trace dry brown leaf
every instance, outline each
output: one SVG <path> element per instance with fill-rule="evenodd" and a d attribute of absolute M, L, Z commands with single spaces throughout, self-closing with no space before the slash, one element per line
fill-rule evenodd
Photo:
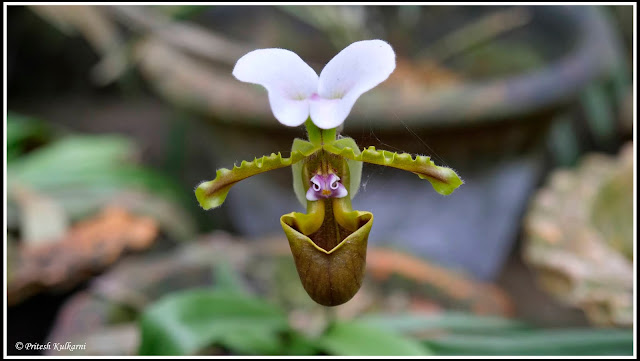
<path fill-rule="evenodd" d="M 123 208 L 115 207 L 107 207 L 94 217 L 80 222 L 73 226 L 65 236 L 57 242 L 38 245 L 20 244 L 14 270 L 8 284 L 8 303 L 13 305 L 43 288 L 62 288 L 74 285 L 116 261 L 126 250 L 139 251 L 148 248 L 158 235 L 158 225 L 152 218 L 135 216 Z"/>
<path fill-rule="evenodd" d="M 511 316 L 514 312 L 511 300 L 502 290 L 495 285 L 475 282 L 468 278 L 445 268 L 434 265 L 422 259 L 401 252 L 378 248 L 369 249 L 367 260 L 367 271 L 379 282 L 385 281 L 393 275 L 398 275 L 417 284 L 435 288 L 437 292 L 457 303 L 469 304 L 472 311 L 478 314 L 490 314 Z"/>

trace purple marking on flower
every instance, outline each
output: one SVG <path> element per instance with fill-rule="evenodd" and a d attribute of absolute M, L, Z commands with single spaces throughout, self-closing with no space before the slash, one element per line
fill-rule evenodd
<path fill-rule="evenodd" d="M 344 186 L 340 182 L 340 178 L 334 174 L 325 175 L 317 174 L 310 179 L 310 186 L 306 194 L 306 199 L 310 201 L 316 201 L 322 198 L 341 198 L 346 196 L 348 192 Z"/>

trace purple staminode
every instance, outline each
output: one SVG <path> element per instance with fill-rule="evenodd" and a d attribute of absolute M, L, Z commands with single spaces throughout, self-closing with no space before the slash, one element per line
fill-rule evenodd
<path fill-rule="evenodd" d="M 346 196 L 348 192 L 344 186 L 340 182 L 340 178 L 332 173 L 327 175 L 317 174 L 310 179 L 310 186 L 306 194 L 306 199 L 310 201 L 316 201 L 322 198 L 341 198 Z"/>

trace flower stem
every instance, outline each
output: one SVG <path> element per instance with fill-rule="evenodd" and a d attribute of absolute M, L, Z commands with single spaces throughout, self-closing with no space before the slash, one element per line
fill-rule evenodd
<path fill-rule="evenodd" d="M 323 144 L 329 144 L 333 143 L 336 139 L 336 128 L 332 128 L 330 129 L 322 130 L 322 138 Z"/>
<path fill-rule="evenodd" d="M 308 138 L 311 143 L 315 145 L 322 145 L 322 133 L 321 129 L 316 126 L 311 120 L 312 119 L 308 118 L 305 123 L 305 125 L 307 132 Z"/>
<path fill-rule="evenodd" d="M 306 128 L 308 137 L 310 142 L 315 145 L 321 146 L 321 145 L 333 143 L 336 138 L 336 128 L 328 129 L 320 129 L 308 118 L 305 123 Z"/>

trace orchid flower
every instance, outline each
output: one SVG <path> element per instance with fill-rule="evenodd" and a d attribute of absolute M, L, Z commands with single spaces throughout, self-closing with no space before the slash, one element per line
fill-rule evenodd
<path fill-rule="evenodd" d="M 411 172 L 428 181 L 439 194 L 448 195 L 464 183 L 452 169 L 436 165 L 427 157 L 367 148 L 361 150 L 351 137 L 336 137 L 336 128 L 344 122 L 358 97 L 387 79 L 395 68 L 395 53 L 389 44 L 381 40 L 368 40 L 353 43 L 336 55 L 325 67 L 319 75 L 295 53 L 282 49 L 261 49 L 250 52 L 239 59 L 232 73 L 239 80 L 260 85 L 266 88 L 273 114 L 278 121 L 287 126 L 299 126 L 305 124 L 308 140 L 294 139 L 290 157 L 286 158 L 279 153 L 243 162 L 232 169 L 219 169 L 214 180 L 200 183 L 195 190 L 196 198 L 205 210 L 219 207 L 224 201 L 231 187 L 242 179 L 271 170 L 291 166 L 293 174 L 293 189 L 300 203 L 306 207 L 306 213 L 292 212 L 281 216 L 280 223 L 288 240 L 303 287 L 314 301 L 325 306 L 339 305 L 351 299 L 359 289 L 364 276 L 367 242 L 373 221 L 373 213 L 351 209 L 351 200 L 359 189 L 363 162 L 392 167 Z"/>

